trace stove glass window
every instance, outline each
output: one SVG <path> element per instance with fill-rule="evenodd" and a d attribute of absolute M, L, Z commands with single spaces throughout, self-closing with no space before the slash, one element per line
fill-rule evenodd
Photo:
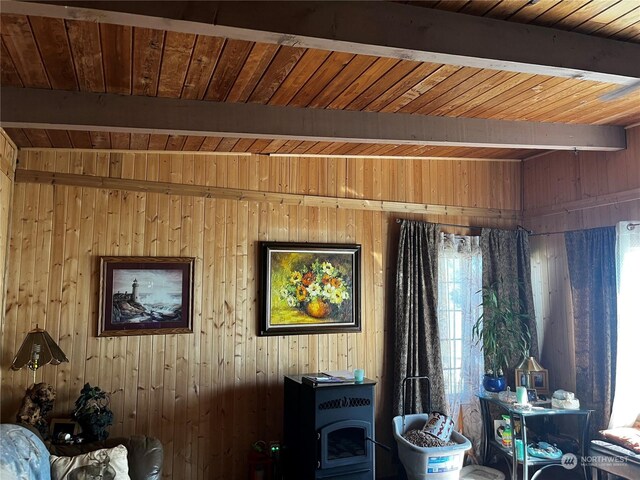
<path fill-rule="evenodd" d="M 366 455 L 366 446 L 365 429 L 356 427 L 348 427 L 333 431 L 328 434 L 327 443 L 328 450 L 327 455 L 327 459 L 331 461 L 357 457 Z"/>

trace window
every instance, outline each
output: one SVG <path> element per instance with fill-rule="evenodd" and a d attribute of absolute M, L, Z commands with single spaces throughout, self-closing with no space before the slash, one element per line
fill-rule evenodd
<path fill-rule="evenodd" d="M 472 338 L 472 328 L 481 311 L 482 260 L 479 245 L 479 237 L 458 236 L 447 234 L 441 234 L 438 262 L 438 313 L 442 359 L 446 392 L 450 406 L 450 414 L 457 415 L 459 405 L 470 403 L 473 396 L 478 390 L 483 372 L 483 359 L 480 348 L 474 345 Z"/>
<path fill-rule="evenodd" d="M 637 313 L 640 306 L 638 299 L 638 281 L 640 269 L 640 223 L 620 222 L 617 226 L 617 242 L 616 246 L 617 266 L 617 345 L 616 382 L 613 407 L 609 427 L 613 428 L 627 426 L 631 426 L 640 413 L 640 407 L 637 403 L 637 360 L 637 340 L 640 336 L 640 324 Z"/>

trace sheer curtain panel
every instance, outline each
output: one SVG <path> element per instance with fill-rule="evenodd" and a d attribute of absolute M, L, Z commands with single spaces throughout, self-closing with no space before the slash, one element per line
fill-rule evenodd
<path fill-rule="evenodd" d="M 480 346 L 475 344 L 472 337 L 472 326 L 481 314 L 482 259 L 478 236 L 464 236 L 441 233 L 438 260 L 438 320 L 440 329 L 441 349 L 447 397 L 450 414 L 457 423 L 461 416 L 464 433 L 472 442 L 478 452 L 482 435 L 482 425 L 478 398 L 475 395 L 480 391 L 484 367 L 484 360 Z"/>
<path fill-rule="evenodd" d="M 640 414 L 640 404 L 637 380 L 638 376 L 637 343 L 640 338 L 640 298 L 638 294 L 640 281 L 640 222 L 619 222 L 616 229 L 617 312 L 618 316 L 617 333 L 617 355 L 614 399 L 609 428 L 613 428 L 631 426 Z"/>

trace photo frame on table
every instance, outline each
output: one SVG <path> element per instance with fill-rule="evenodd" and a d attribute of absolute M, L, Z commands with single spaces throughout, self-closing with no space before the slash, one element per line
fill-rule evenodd
<path fill-rule="evenodd" d="M 548 371 L 545 369 L 540 371 L 530 372 L 529 374 L 531 381 L 531 388 L 535 388 L 538 393 L 547 394 L 549 393 L 549 388 Z"/>
<path fill-rule="evenodd" d="M 74 436 L 79 434 L 81 430 L 79 424 L 72 419 L 62 418 L 53 418 L 50 422 L 50 433 L 52 438 L 56 441 L 63 435 L 69 434 L 70 436 Z"/>
<path fill-rule="evenodd" d="M 260 242 L 260 286 L 261 310 L 258 334 L 262 336 L 275 335 L 337 333 L 344 332 L 361 332 L 361 326 L 361 246 L 356 244 L 326 244 L 271 242 Z"/>
<path fill-rule="evenodd" d="M 100 257 L 100 300 L 98 326 L 98 336 L 112 336 L 193 333 L 193 294 L 194 258 L 186 257 Z"/>
<path fill-rule="evenodd" d="M 535 371 L 527 372 L 526 370 L 516 369 L 515 372 L 515 381 L 516 387 L 521 386 L 526 386 L 527 388 L 534 389 L 540 394 L 549 394 L 549 387 L 548 370 L 544 369 L 539 371 Z"/>

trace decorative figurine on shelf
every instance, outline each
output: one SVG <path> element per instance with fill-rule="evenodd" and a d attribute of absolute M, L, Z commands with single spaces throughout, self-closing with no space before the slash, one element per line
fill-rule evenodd
<path fill-rule="evenodd" d="M 49 429 L 46 417 L 53 408 L 56 393 L 53 387 L 45 382 L 35 384 L 28 388 L 24 397 L 16 418 L 17 423 L 31 426 L 36 428 L 45 440 L 49 437 Z"/>
<path fill-rule="evenodd" d="M 109 432 L 105 429 L 113 423 L 113 414 L 109 407 L 109 395 L 98 387 L 92 387 L 87 382 L 81 391 L 80 397 L 75 401 L 75 408 L 72 414 L 82 429 L 82 435 L 87 441 L 104 440 L 109 436 Z"/>

